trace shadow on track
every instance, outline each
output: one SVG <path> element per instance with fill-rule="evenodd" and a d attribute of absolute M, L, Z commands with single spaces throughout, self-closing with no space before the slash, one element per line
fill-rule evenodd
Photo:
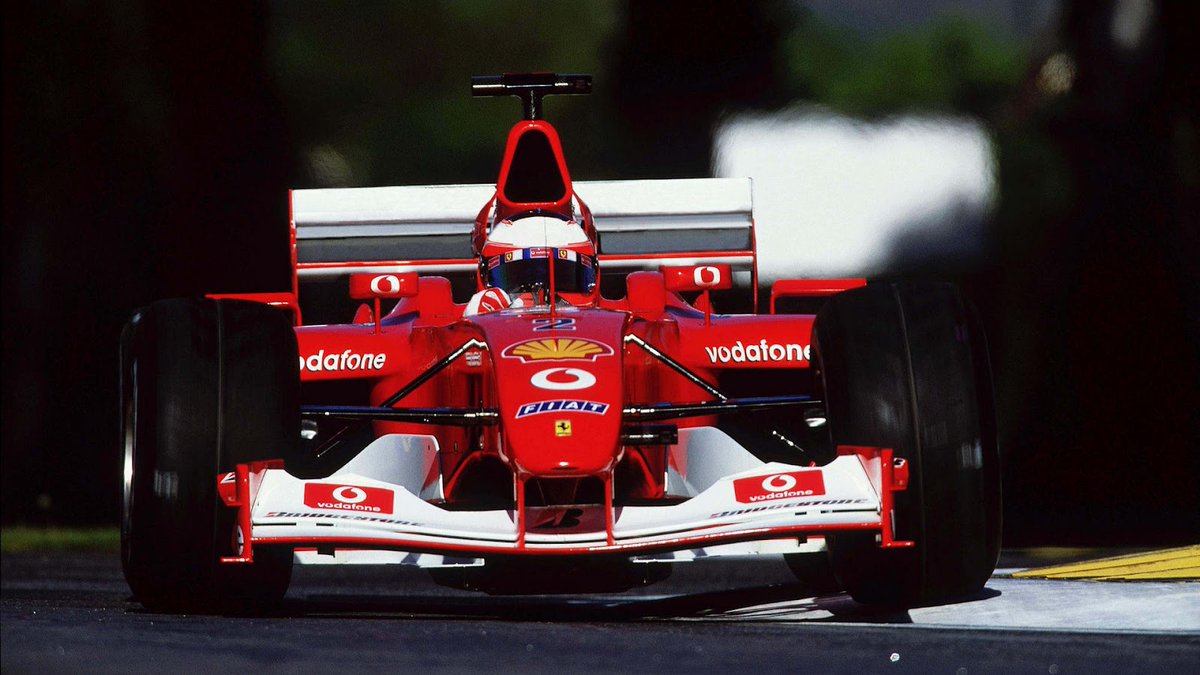
<path fill-rule="evenodd" d="M 394 618 L 401 616 L 450 619 L 490 619 L 510 621 L 602 622 L 678 619 L 716 619 L 749 621 L 780 620 L 900 624 L 913 623 L 908 610 L 859 604 L 844 594 L 814 595 L 810 587 L 797 583 L 791 583 L 652 597 L 586 596 L 473 596 L 315 595 L 285 601 L 279 615 L 308 617 L 375 616 Z M 999 597 L 1000 591 L 986 589 L 959 602 L 969 602 Z"/>

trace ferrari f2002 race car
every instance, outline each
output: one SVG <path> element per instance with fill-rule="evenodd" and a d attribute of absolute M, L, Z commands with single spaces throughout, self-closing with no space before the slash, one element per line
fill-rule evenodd
<path fill-rule="evenodd" d="M 556 130 L 541 117 L 544 95 L 589 93 L 591 76 L 538 74 L 474 78 L 473 94 L 520 97 L 525 115 L 509 133 L 496 185 L 296 190 L 291 193 L 292 288 L 288 292 L 164 300 L 136 311 L 122 335 L 123 571 L 138 602 L 161 611 L 255 611 L 283 598 L 294 564 L 405 564 L 428 568 L 438 583 L 493 593 L 616 592 L 664 578 L 675 562 L 782 553 L 800 577 L 823 567 L 858 602 L 909 605 L 941 602 L 978 591 L 994 569 L 999 550 L 1000 488 L 990 376 L 978 319 L 951 285 L 816 279 L 777 280 L 760 310 L 750 181 L 727 179 L 572 182 Z M 305 303 L 304 314 L 332 314 L 319 322 L 302 322 L 300 283 L 312 299 L 362 301 L 342 314 Z M 819 306 L 815 314 L 782 313 L 787 304 Z M 740 314 L 718 313 L 722 301 L 747 308 Z"/>

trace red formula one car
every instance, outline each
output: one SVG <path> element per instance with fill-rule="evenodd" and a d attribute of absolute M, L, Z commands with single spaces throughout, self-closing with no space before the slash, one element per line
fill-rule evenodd
<path fill-rule="evenodd" d="M 123 567 L 135 597 L 149 608 L 170 611 L 241 611 L 269 606 L 286 592 L 293 564 L 406 564 L 429 568 L 439 583 L 496 593 L 620 591 L 665 577 L 674 562 L 783 553 L 800 576 L 825 566 L 857 601 L 898 605 L 935 603 L 978 591 L 993 572 L 999 545 L 999 479 L 990 378 L 978 323 L 962 297 L 949 285 L 827 280 L 777 281 L 770 290 L 768 312 L 759 314 L 750 181 L 721 179 L 572 183 L 555 129 L 540 117 L 542 96 L 590 92 L 590 76 L 537 75 L 475 78 L 474 94 L 519 96 L 526 115 L 510 131 L 497 184 L 292 191 L 292 291 L 160 301 L 135 313 L 122 338 L 122 410 L 124 450 Z M 303 281 L 308 319 L 326 311 L 321 324 L 302 323 L 298 288 Z M 796 303 L 821 306 L 816 315 L 776 313 Z M 341 313 L 327 306 L 346 295 L 362 303 Z M 744 314 L 718 314 L 718 303 L 746 307 Z"/>

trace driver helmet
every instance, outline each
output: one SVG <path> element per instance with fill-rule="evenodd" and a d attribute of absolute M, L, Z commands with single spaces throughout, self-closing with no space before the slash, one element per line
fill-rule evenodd
<path fill-rule="evenodd" d="M 591 296 L 596 288 L 598 273 L 595 247 L 580 224 L 571 217 L 557 214 L 534 213 L 501 220 L 491 230 L 481 252 L 480 275 L 485 286 L 500 289 L 513 296 L 550 290 L 552 268 L 554 292 Z"/>

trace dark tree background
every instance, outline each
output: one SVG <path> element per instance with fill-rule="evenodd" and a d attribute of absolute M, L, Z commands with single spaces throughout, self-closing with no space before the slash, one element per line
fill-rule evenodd
<path fill-rule="evenodd" d="M 154 3 L 50 2 L 6 8 L 4 18 L 3 523 L 113 524 L 119 511 L 116 341 L 132 309 L 160 297 L 283 288 L 286 284 L 286 190 L 291 187 L 491 181 L 515 103 L 468 98 L 469 75 L 530 70 L 596 73 L 596 94 L 549 101 L 578 178 L 701 176 L 710 172 L 713 127 L 727 114 L 809 101 L 868 120 L 911 111 L 971 115 L 990 129 L 997 153 L 1000 202 L 989 224 L 992 255 L 981 268 L 893 268 L 896 276 L 950 276 L 968 288 L 989 328 L 1006 465 L 1006 541 L 1010 544 L 1161 544 L 1196 540 L 1200 527 L 1200 251 L 1197 241 L 1197 84 L 1193 69 L 1198 11 L 1186 2 L 1152 2 L 1149 28 L 1132 48 L 1113 38 L 1119 2 L 1064 2 L 1048 32 L 1032 40 L 965 14 L 865 35 L 791 2 L 529 2 L 482 0 L 468 3 L 233 3 L 220 7 Z M 1066 88 L 1046 81 L 1066 68 Z M 1013 12 L 1042 4 L 1013 1 Z"/>
<path fill-rule="evenodd" d="M 283 287 L 287 278 L 286 248 L 279 248 L 287 223 L 286 191 L 293 161 L 281 107 L 265 63 L 266 11 L 262 5 L 235 3 L 220 10 L 204 6 L 27 3 L 6 13 L 4 25 L 4 414 L 3 522 L 114 523 L 119 509 L 116 348 L 121 328 L 131 310 L 160 297 Z"/>

